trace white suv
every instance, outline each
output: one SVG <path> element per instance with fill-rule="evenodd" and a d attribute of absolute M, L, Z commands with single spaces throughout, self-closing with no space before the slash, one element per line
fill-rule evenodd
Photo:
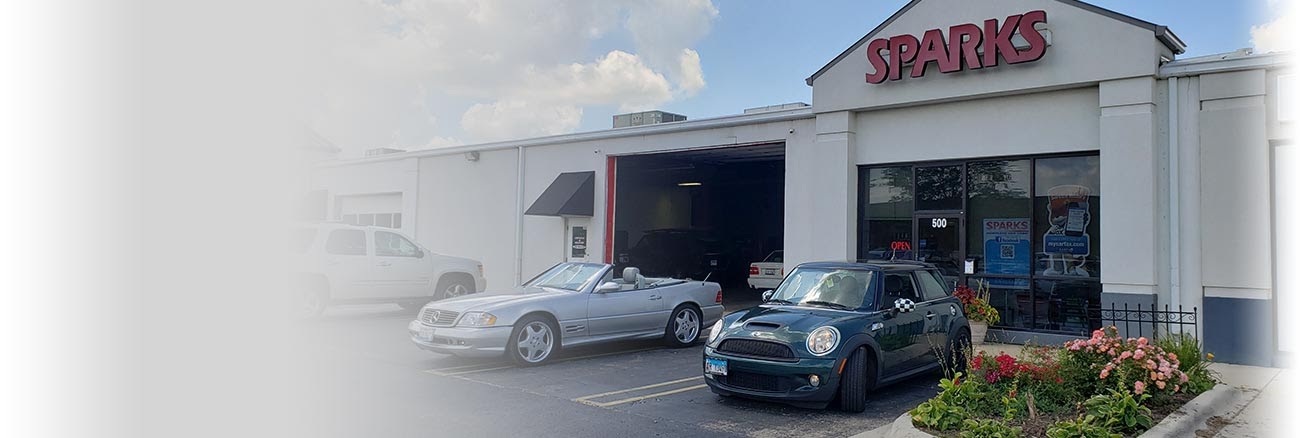
<path fill-rule="evenodd" d="M 337 224 L 310 224 L 296 227 L 294 241 L 299 258 L 299 291 L 298 312 L 305 317 L 318 316 L 330 304 L 395 303 L 405 308 L 418 308 L 427 302 L 484 291 L 486 285 L 481 262 L 469 259 L 435 254 L 393 229 L 378 227 Z"/>

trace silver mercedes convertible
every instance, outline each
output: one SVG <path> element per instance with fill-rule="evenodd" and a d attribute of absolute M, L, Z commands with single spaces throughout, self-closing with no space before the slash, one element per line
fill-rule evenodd
<path fill-rule="evenodd" d="M 605 341 L 662 338 L 672 347 L 685 347 L 697 341 L 702 329 L 719 320 L 723 312 L 721 286 L 713 282 L 664 278 L 646 278 L 635 268 L 626 268 L 616 277 L 613 265 L 592 263 L 562 263 L 549 269 L 512 292 L 487 292 L 427 303 L 408 327 L 412 341 L 422 349 L 462 356 L 483 357 L 505 355 L 522 365 L 538 365 L 550 359 L 560 348 Z"/>

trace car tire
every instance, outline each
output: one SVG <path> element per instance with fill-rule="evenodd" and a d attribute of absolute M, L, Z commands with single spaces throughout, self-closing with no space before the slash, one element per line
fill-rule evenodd
<path fill-rule="evenodd" d="M 328 306 L 329 302 L 329 287 L 328 282 L 321 278 L 307 278 L 300 281 L 298 292 L 298 298 L 295 304 L 295 315 L 300 319 L 314 319 L 320 317 Z"/>
<path fill-rule="evenodd" d="M 551 320 L 539 315 L 534 315 L 525 318 L 516 323 L 506 344 L 506 351 L 511 360 L 521 366 L 534 366 L 543 364 L 553 358 L 560 348 L 560 340 L 558 328 Z"/>
<path fill-rule="evenodd" d="M 703 323 L 701 311 L 691 304 L 683 304 L 676 307 L 671 314 L 666 326 L 664 339 L 667 345 L 673 348 L 683 348 L 692 345 L 699 340 Z"/>
<path fill-rule="evenodd" d="M 955 336 L 950 340 L 945 357 L 945 363 L 946 371 L 954 374 L 958 372 L 965 373 L 972 351 L 971 336 L 969 330 L 965 328 L 961 328 Z"/>
<path fill-rule="evenodd" d="M 866 349 L 858 348 L 848 357 L 841 376 L 839 389 L 840 409 L 847 412 L 860 413 L 866 410 L 866 393 L 870 388 L 870 381 L 874 380 L 875 366 L 875 358 L 869 358 Z"/>
<path fill-rule="evenodd" d="M 435 300 L 442 300 L 472 294 L 476 292 L 476 288 L 472 280 L 466 278 L 461 274 L 447 274 L 440 279 L 435 288 Z"/>

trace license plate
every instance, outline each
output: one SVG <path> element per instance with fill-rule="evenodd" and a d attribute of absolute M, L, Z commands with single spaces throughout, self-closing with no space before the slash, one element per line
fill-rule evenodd
<path fill-rule="evenodd" d="M 431 341 L 434 335 L 434 328 L 428 327 L 421 327 L 419 331 L 418 335 L 421 340 L 427 341 Z"/>
<path fill-rule="evenodd" d="M 705 358 L 705 362 L 704 366 L 706 374 L 723 375 L 727 375 L 727 362 L 726 360 L 710 358 Z"/>
<path fill-rule="evenodd" d="M 764 269 L 763 271 L 763 275 L 775 275 L 776 273 L 775 269 Z"/>

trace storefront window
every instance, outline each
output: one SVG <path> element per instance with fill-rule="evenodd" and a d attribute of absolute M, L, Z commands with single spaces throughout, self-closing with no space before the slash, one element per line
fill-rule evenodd
<path fill-rule="evenodd" d="M 968 190 L 967 213 L 967 258 L 975 261 L 975 272 L 979 274 L 1029 276 L 1032 262 L 1031 222 L 1032 208 L 1030 193 L 1031 164 L 1029 160 L 973 162 L 968 165 L 967 186 Z"/>
<path fill-rule="evenodd" d="M 859 233 L 866 238 L 860 240 L 859 255 L 860 259 L 912 259 L 913 175 L 911 166 L 867 169 L 863 184 L 866 200 L 863 213 L 866 219 Z"/>
<path fill-rule="evenodd" d="M 988 286 L 991 304 L 1001 313 L 1000 328 L 1076 334 L 1083 334 L 1100 327 L 1100 262 L 1099 257 L 1100 161 L 1097 155 L 1034 157 L 1006 160 L 974 160 L 959 164 L 909 164 L 860 169 L 859 259 L 913 259 L 935 263 L 949 280 L 963 281 L 971 287 Z"/>
<path fill-rule="evenodd" d="M 1034 280 L 1034 291 L 1037 315 L 1035 328 L 1039 330 L 1076 333 L 1083 334 L 1100 327 L 1100 298 L 1101 286 L 1099 281 L 1079 279 L 1077 280 Z"/>
<path fill-rule="evenodd" d="M 962 206 L 963 189 L 962 184 L 962 165 L 942 166 L 916 167 L 916 209 L 921 210 L 960 210 Z"/>
<path fill-rule="evenodd" d="M 1034 237 L 1035 257 L 1035 274 L 1044 276 L 1082 278 L 1100 278 L 1099 250 L 1100 165 L 1098 156 L 1035 159 Z"/>

